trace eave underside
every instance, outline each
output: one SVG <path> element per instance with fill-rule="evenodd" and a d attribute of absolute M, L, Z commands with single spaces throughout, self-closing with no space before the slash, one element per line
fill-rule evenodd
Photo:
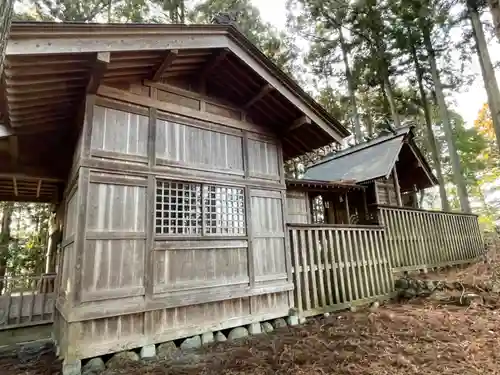
<path fill-rule="evenodd" d="M 1 78 L 0 97 L 2 120 L 9 129 L 11 136 L 0 139 L 0 173 L 15 171 L 32 170 L 50 179 L 65 180 L 69 170 L 74 149 L 74 141 L 81 125 L 82 105 L 100 62 L 98 52 L 20 54 L 16 51 L 6 56 L 4 73 Z M 266 127 L 279 136 L 282 141 L 285 160 L 335 141 L 342 136 L 332 126 L 325 128 L 324 123 L 316 123 L 299 107 L 291 102 L 285 92 L 268 81 L 228 48 L 219 48 L 187 48 L 172 50 L 135 50 L 107 52 L 109 59 L 105 65 L 98 83 L 110 86 L 119 87 L 150 80 L 175 84 L 180 81 L 184 87 L 198 91 L 202 88 L 206 95 L 218 98 L 246 111 L 246 120 Z M 31 34 L 27 35 L 24 26 L 13 30 L 11 37 L 24 43 Z"/>

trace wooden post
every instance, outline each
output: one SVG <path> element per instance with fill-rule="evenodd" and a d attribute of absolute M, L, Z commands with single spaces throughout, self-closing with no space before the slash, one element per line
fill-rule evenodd
<path fill-rule="evenodd" d="M 402 202 L 400 188 L 397 171 L 396 166 L 396 164 L 395 163 L 393 170 L 393 176 L 395 192 L 396 193 L 397 205 L 400 207 L 402 207 Z"/>
<path fill-rule="evenodd" d="M 346 223 L 349 224 L 350 224 L 350 217 L 349 206 L 348 197 L 348 193 L 346 193 L 344 194 L 345 202 L 346 216 L 347 218 Z"/>

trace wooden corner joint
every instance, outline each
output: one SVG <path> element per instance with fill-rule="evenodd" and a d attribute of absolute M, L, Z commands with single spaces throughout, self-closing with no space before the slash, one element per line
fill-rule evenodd
<path fill-rule="evenodd" d="M 92 66 L 90 73 L 89 81 L 87 85 L 87 89 L 86 90 L 87 94 L 96 94 L 99 86 L 104 75 L 107 69 L 110 62 L 110 52 L 99 52 L 95 54 L 95 59 Z"/>

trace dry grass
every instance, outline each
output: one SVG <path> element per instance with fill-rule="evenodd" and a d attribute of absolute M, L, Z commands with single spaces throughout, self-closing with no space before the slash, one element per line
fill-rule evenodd
<path fill-rule="evenodd" d="M 375 311 L 346 312 L 319 319 L 315 319 L 303 326 L 283 329 L 270 335 L 263 335 L 238 343 L 220 343 L 189 356 L 182 362 L 157 361 L 144 364 L 134 363 L 120 369 L 106 370 L 103 375 L 176 375 L 203 374 L 226 375 L 279 375 L 286 374 L 301 375 L 346 374 L 355 375 L 421 374 L 458 375 L 481 374 L 500 374 L 500 311 L 495 307 L 499 304 L 463 307 L 454 305 L 441 305 L 432 300 L 415 300 L 405 304 L 388 304 Z M 496 281 L 500 264 L 500 258 L 494 253 L 490 263 L 474 265 L 466 269 L 452 271 L 439 277 L 474 285 L 484 285 Z M 42 375 L 57 374 L 60 368 L 51 355 L 46 355 L 34 364 L 22 365 L 14 360 L 0 359 L 0 374 L 11 374 Z"/>

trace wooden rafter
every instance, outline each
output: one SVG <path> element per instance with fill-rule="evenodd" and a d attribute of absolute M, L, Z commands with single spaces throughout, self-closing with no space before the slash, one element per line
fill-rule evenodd
<path fill-rule="evenodd" d="M 98 88 L 110 62 L 110 52 L 97 52 L 94 63 L 90 74 L 90 78 L 87 87 L 86 92 L 89 94 L 95 94 Z"/>
<path fill-rule="evenodd" d="M 302 126 L 311 124 L 311 120 L 309 117 L 305 116 L 301 116 L 301 117 L 294 121 L 293 124 L 286 130 L 289 132 Z"/>
<path fill-rule="evenodd" d="M 206 79 L 207 75 L 223 61 L 226 57 L 230 50 L 226 49 L 222 49 L 212 55 L 212 56 L 206 64 L 202 67 L 200 77 L 202 79 Z"/>
<path fill-rule="evenodd" d="M 13 177 L 13 185 L 15 197 L 16 196 L 20 195 L 18 194 L 17 179 L 16 177 Z"/>
<path fill-rule="evenodd" d="M 243 107 L 244 109 L 248 109 L 256 103 L 262 99 L 273 90 L 273 89 L 272 85 L 268 84 L 266 84 L 260 89 L 258 93 L 249 100 Z"/>
<path fill-rule="evenodd" d="M 152 76 L 151 81 L 155 82 L 159 81 L 162 77 L 164 73 L 173 63 L 177 57 L 179 52 L 178 50 L 171 50 L 166 53 L 166 54 L 161 64 Z"/>
<path fill-rule="evenodd" d="M 39 198 L 40 196 L 40 192 L 42 184 L 42 179 L 41 179 L 39 180 L 38 181 L 37 188 L 36 197 Z"/>

